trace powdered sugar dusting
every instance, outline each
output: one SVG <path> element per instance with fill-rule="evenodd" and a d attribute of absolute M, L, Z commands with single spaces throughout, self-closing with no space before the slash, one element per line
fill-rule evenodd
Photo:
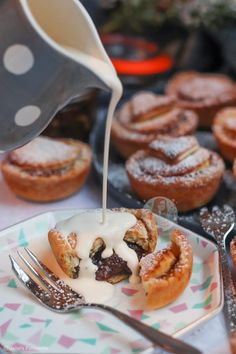
<path fill-rule="evenodd" d="M 140 263 L 141 270 L 140 271 L 140 276 L 144 276 L 146 274 L 150 272 L 160 265 L 160 262 L 171 253 L 170 248 L 164 248 L 166 249 L 162 249 L 156 252 L 147 254 L 146 256 L 141 258 Z"/>
<path fill-rule="evenodd" d="M 231 131 L 232 134 L 234 132 L 236 136 L 236 110 L 235 112 L 235 117 L 228 117 L 225 121 L 225 127 Z"/>
<path fill-rule="evenodd" d="M 78 148 L 67 144 L 63 142 L 58 141 L 45 137 L 39 137 L 22 147 L 13 151 L 10 155 L 10 159 L 16 163 L 20 165 L 28 165 L 32 166 L 37 165 L 44 165 L 52 163 L 61 162 L 68 160 L 73 160 L 77 158 L 78 154 Z"/>
<path fill-rule="evenodd" d="M 141 269 L 140 276 L 147 276 L 150 274 L 152 278 L 152 271 L 156 269 L 156 273 L 155 280 L 157 281 L 158 279 L 162 280 L 166 279 L 166 280 L 170 277 L 175 276 L 184 272 L 188 269 L 191 270 L 192 266 L 192 250 L 190 245 L 186 236 L 178 230 L 173 230 L 171 237 L 171 245 L 168 247 L 154 253 L 148 255 L 142 258 L 140 262 Z"/>
<path fill-rule="evenodd" d="M 195 77 L 190 80 L 186 81 L 179 89 L 179 95 L 183 98 L 189 100 L 195 101 L 199 101 L 204 100 L 210 98 L 217 98 L 221 95 L 234 90 L 233 82 L 229 79 L 230 80 L 222 80 L 222 78 L 205 76 L 203 75 Z"/>
<path fill-rule="evenodd" d="M 169 159 L 174 160 L 178 158 L 181 155 L 191 149 L 198 146 L 198 143 L 195 137 L 191 136 L 185 136 L 183 137 L 175 138 L 161 137 L 151 142 L 149 146 L 153 150 L 157 152 L 160 152 Z"/>
<path fill-rule="evenodd" d="M 136 160 L 136 164 L 133 164 L 133 167 L 131 167 L 132 174 L 136 176 L 136 177 L 145 175 L 146 176 L 151 176 L 156 177 L 161 176 L 165 177 L 178 176 L 184 175 L 192 172 L 202 165 L 208 161 L 210 157 L 210 153 L 206 149 L 200 148 L 195 153 L 188 156 L 182 160 L 178 163 L 171 165 L 160 159 L 154 156 L 145 155 Z"/>
<path fill-rule="evenodd" d="M 161 108 L 162 106 L 173 105 L 174 99 L 174 98 L 166 96 L 157 95 L 151 92 L 146 91 L 148 92 L 143 91 L 133 96 L 131 100 L 131 107 L 133 116 L 136 117 L 141 115 L 145 113 L 156 109 L 157 108 Z"/>

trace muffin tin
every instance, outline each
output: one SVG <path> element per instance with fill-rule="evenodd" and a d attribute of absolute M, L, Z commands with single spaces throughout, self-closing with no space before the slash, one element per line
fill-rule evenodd
<path fill-rule="evenodd" d="M 145 204 L 145 200 L 139 200 L 132 190 L 126 173 L 124 164 L 125 160 L 119 155 L 111 145 L 110 149 L 109 164 L 108 187 L 108 191 L 110 195 L 124 207 L 135 208 L 140 208 Z M 103 156 L 103 148 L 105 125 L 106 114 L 105 110 L 101 110 L 98 115 L 96 124 L 90 137 L 90 142 L 93 153 L 93 161 L 95 172 L 102 183 Z M 236 183 L 232 171 L 232 166 L 226 162 L 226 169 L 222 183 L 215 197 L 208 205 L 208 207 L 215 205 L 221 206 L 228 203 L 236 212 Z M 178 221 L 179 224 L 212 240 L 213 238 L 205 233 L 201 228 L 198 215 L 199 215 L 199 208 L 190 212 L 179 214 Z M 219 152 L 216 141 L 212 133 L 205 131 L 197 131 L 196 136 L 201 146 Z M 232 236 L 236 234 L 236 227 L 232 232 Z M 229 241 L 226 245 L 229 254 Z M 229 262 L 232 267 L 230 256 L 229 258 Z M 236 282 L 236 273 L 235 275 L 235 284 Z"/>

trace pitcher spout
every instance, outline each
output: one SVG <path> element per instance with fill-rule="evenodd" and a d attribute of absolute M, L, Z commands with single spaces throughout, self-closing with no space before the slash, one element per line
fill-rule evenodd
<path fill-rule="evenodd" d="M 70 60 L 72 59 L 74 64 L 68 65 L 68 78 L 71 82 L 71 87 L 80 91 L 92 87 L 109 90 L 108 82 L 110 78 L 105 79 L 103 74 L 99 77 L 98 73 L 102 71 L 114 75 L 115 70 L 102 44 L 94 24 L 81 3 L 77 0 L 49 0 L 45 1 L 31 0 L 20 0 L 25 12 L 28 13 L 29 20 L 32 24 L 37 32 L 44 38 L 52 48 Z"/>

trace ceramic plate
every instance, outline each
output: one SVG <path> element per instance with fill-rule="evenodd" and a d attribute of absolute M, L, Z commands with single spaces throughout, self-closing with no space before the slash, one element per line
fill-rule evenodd
<path fill-rule="evenodd" d="M 11 269 L 8 254 L 15 252 L 17 248 L 32 245 L 38 239 L 47 246 L 47 232 L 49 228 L 53 227 L 58 220 L 67 218 L 79 211 L 77 210 L 48 212 L 29 219 L 0 232 L 0 343 L 7 349 L 11 351 L 27 352 L 72 353 L 95 354 L 138 353 L 145 351 L 151 345 L 135 332 L 130 330 L 123 324 L 104 312 L 92 310 L 84 310 L 68 314 L 57 314 L 48 310 L 39 304 L 32 296 L 16 279 Z M 145 312 L 144 307 L 144 295 L 139 285 L 131 285 L 127 280 L 115 286 L 115 295 L 109 302 L 109 304 L 144 322 L 149 325 L 166 333 L 178 336 L 190 330 L 216 314 L 222 308 L 222 286 L 219 268 L 218 252 L 215 244 L 185 229 L 185 233 L 188 237 L 193 249 L 194 261 L 192 277 L 186 290 L 174 303 L 160 310 Z M 167 230 L 163 231 L 160 227 L 158 249 L 162 247 L 169 242 L 169 236 L 172 228 L 182 228 L 168 221 Z"/>

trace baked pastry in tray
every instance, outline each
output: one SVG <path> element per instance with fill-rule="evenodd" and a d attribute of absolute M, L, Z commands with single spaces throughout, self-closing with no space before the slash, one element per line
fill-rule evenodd
<path fill-rule="evenodd" d="M 46 202 L 64 198 L 79 190 L 84 182 L 89 172 L 92 159 L 91 151 L 89 146 L 79 141 L 70 139 L 56 140 L 41 136 L 24 146 L 9 153 L 2 164 L 2 173 L 7 183 L 13 192 L 17 195 L 24 198 L 35 201 Z"/>
<path fill-rule="evenodd" d="M 181 136 L 191 134 L 195 131 L 198 121 L 197 115 L 191 111 L 176 107 L 176 101 L 174 97 L 163 96 L 148 92 L 143 91 L 133 96 L 129 101 L 125 103 L 117 113 L 113 121 L 111 139 L 112 143 L 124 158 L 126 158 L 139 149 L 146 148 L 151 141 L 156 138 L 157 135 L 162 134 L 170 136 Z"/>
<path fill-rule="evenodd" d="M 142 284 L 145 290 L 147 308 L 152 309 L 156 309 L 164 306 L 172 302 L 178 298 L 184 290 L 188 284 L 192 273 L 193 256 L 191 247 L 186 236 L 179 230 L 173 230 L 171 236 L 171 243 L 169 247 L 147 255 L 141 259 L 140 264 L 141 268 L 140 272 Z"/>
<path fill-rule="evenodd" d="M 236 157 L 236 107 L 234 108 L 226 108 L 218 112 L 214 120 L 213 127 L 213 133 L 217 141 L 222 154 L 225 158 L 232 162 L 233 162 Z"/>
<path fill-rule="evenodd" d="M 132 214 L 136 217 L 137 223 L 127 231 L 124 237 L 124 241 L 136 252 L 139 259 L 144 255 L 154 251 L 157 241 L 157 226 L 152 212 L 146 209 L 132 209 L 120 208 L 115 211 L 127 212 Z M 114 252 L 110 257 L 102 258 L 102 253 L 105 248 L 104 240 L 99 236 L 93 243 L 90 252 L 90 257 L 97 268 L 95 275 L 96 280 L 107 281 L 113 284 L 129 277 L 131 273 L 126 262 L 122 259 Z M 74 278 L 79 278 L 79 268 L 80 260 L 76 251 L 76 247 L 79 247 L 79 236 L 75 233 L 68 234 L 67 239 L 56 229 L 51 229 L 48 234 L 48 238 L 53 252 L 60 266 L 69 277 Z"/>
<path fill-rule="evenodd" d="M 234 236 L 230 243 L 230 253 L 235 269 L 236 267 L 236 236 Z"/>
<path fill-rule="evenodd" d="M 146 200 L 156 196 L 161 196 L 169 198 L 175 202 L 179 211 L 188 211 L 206 204 L 211 200 L 217 191 L 221 181 L 224 171 L 224 162 L 218 154 L 204 148 L 200 147 L 195 137 L 191 136 L 177 138 L 161 137 L 151 142 L 148 149 L 140 150 L 133 154 L 126 162 L 126 168 L 132 189 L 141 199 Z"/>
<path fill-rule="evenodd" d="M 195 111 L 199 118 L 199 125 L 202 127 L 210 127 L 216 114 L 219 110 L 228 106 L 236 106 L 236 87 L 234 82 L 227 76 L 219 74 L 209 74 L 190 71 L 188 72 L 181 72 L 176 74 L 169 82 L 166 87 L 166 94 L 175 96 L 178 102 L 178 106 L 184 109 L 189 109 Z"/>

